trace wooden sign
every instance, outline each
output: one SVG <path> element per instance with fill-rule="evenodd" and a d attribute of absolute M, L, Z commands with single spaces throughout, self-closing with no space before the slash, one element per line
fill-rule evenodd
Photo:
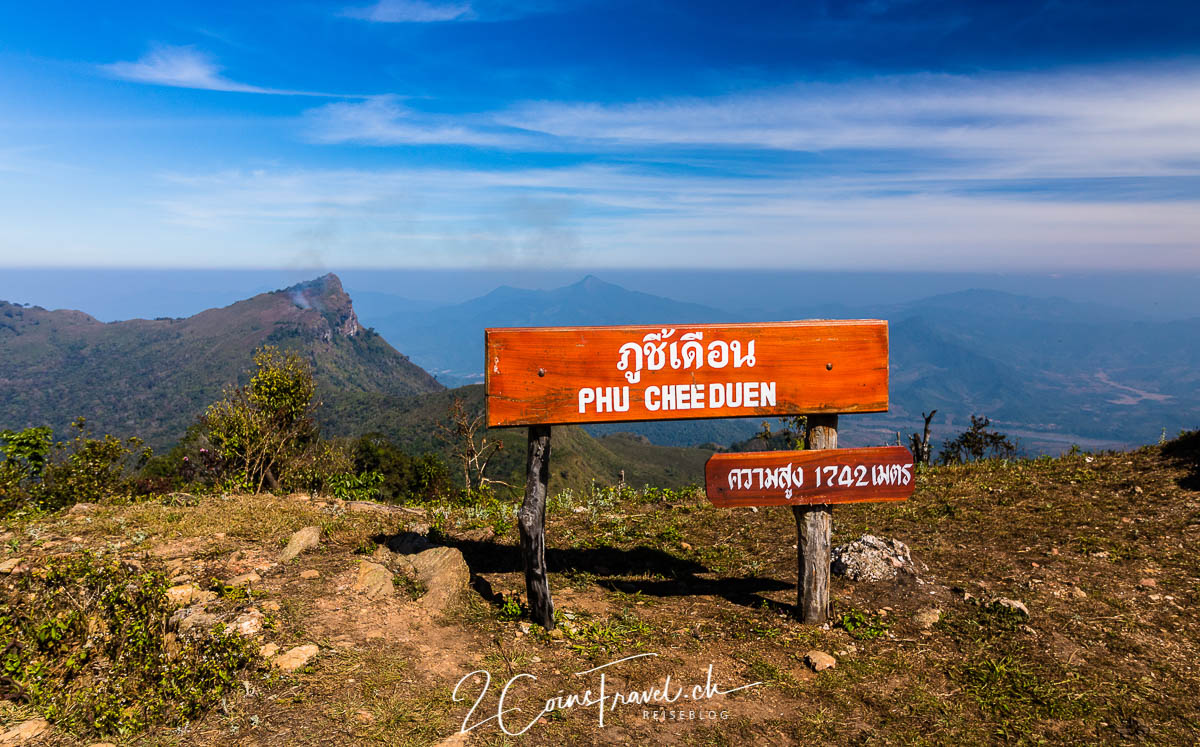
<path fill-rule="evenodd" d="M 830 504 L 872 501 L 902 501 L 911 496 L 915 488 L 913 456 L 906 447 L 887 447 L 801 451 L 782 451 L 716 454 L 707 461 L 705 473 L 706 494 L 711 502 L 719 507 Z"/>
<path fill-rule="evenodd" d="M 888 329 L 886 320 L 817 320 L 778 323 L 603 327 L 503 328 L 486 330 L 486 383 L 488 426 L 503 426 L 788 415 L 793 414 L 876 412 L 888 410 Z"/>

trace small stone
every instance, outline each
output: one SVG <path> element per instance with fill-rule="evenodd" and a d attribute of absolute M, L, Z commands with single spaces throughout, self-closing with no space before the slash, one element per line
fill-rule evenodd
<path fill-rule="evenodd" d="M 231 625 L 231 629 L 235 632 L 246 637 L 251 637 L 261 633 L 263 626 L 263 615 L 256 609 L 253 608 L 234 619 Z"/>
<path fill-rule="evenodd" d="M 352 587 L 353 590 L 364 593 L 370 599 L 377 599 L 394 594 L 393 573 L 386 568 L 374 562 L 363 560 L 359 565 L 357 578 Z"/>
<path fill-rule="evenodd" d="M 1019 601 L 1015 600 L 1001 598 L 994 603 L 998 606 L 1003 607 L 1018 612 L 1027 618 L 1030 617 L 1030 613 L 1026 605 Z"/>
<path fill-rule="evenodd" d="M 1086 592 L 1079 587 L 1075 585 L 1070 591 L 1071 596 L 1075 599 L 1083 599 L 1087 597 Z"/>
<path fill-rule="evenodd" d="M 259 654 L 263 659 L 270 659 L 278 653 L 279 649 L 278 645 L 274 643 L 268 643 L 260 647 Z"/>
<path fill-rule="evenodd" d="M 230 579 L 227 583 L 228 586 L 239 587 L 249 586 L 257 583 L 261 581 L 261 576 L 252 571 L 247 573 L 236 576 Z"/>
<path fill-rule="evenodd" d="M 423 607 L 442 610 L 454 602 L 468 589 L 470 578 L 470 571 L 461 552 L 457 548 L 445 547 L 436 547 L 421 552 L 409 558 L 419 580 L 427 591 L 420 600 Z"/>
<path fill-rule="evenodd" d="M 190 605 L 194 597 L 199 590 L 198 588 L 191 584 L 181 584 L 169 588 L 165 591 L 168 602 L 177 607 L 182 607 Z"/>
<path fill-rule="evenodd" d="M 319 571 L 312 569 L 306 569 L 299 574 L 302 579 L 316 579 L 320 577 Z"/>
<path fill-rule="evenodd" d="M 273 659 L 272 663 L 281 670 L 285 672 L 293 672 L 305 666 L 319 651 L 318 645 L 310 644 L 295 647 Z"/>
<path fill-rule="evenodd" d="M 220 615 L 199 611 L 196 607 L 182 609 L 171 617 L 171 622 L 175 623 L 180 634 L 193 635 L 209 630 L 222 620 Z"/>
<path fill-rule="evenodd" d="M 820 672 L 829 669 L 835 668 L 837 664 L 837 660 L 828 653 L 816 650 L 810 650 L 805 655 L 805 663 L 815 672 Z"/>
<path fill-rule="evenodd" d="M 7 575 L 13 572 L 22 561 L 22 558 L 16 557 L 18 558 L 12 558 L 1 563 L 0 564 L 0 574 Z"/>
<path fill-rule="evenodd" d="M 45 733 L 50 727 L 49 722 L 43 719 L 33 719 L 21 723 L 0 735 L 0 745 L 20 745 Z"/>
<path fill-rule="evenodd" d="M 930 630 L 941 618 L 941 610 L 936 608 L 926 607 L 917 611 L 912 618 L 915 624 L 922 630 Z"/>
<path fill-rule="evenodd" d="M 320 540 L 320 528 L 315 526 L 308 526 L 299 530 L 292 535 L 287 546 L 279 557 L 280 562 L 288 562 L 304 551 L 317 547 Z"/>
<path fill-rule="evenodd" d="M 1152 578 L 1142 578 L 1139 582 L 1139 586 L 1151 588 L 1158 586 L 1156 580 Z"/>

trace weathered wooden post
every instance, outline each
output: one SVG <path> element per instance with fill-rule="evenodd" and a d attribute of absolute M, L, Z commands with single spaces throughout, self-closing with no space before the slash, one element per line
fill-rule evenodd
<path fill-rule="evenodd" d="M 525 574 L 528 603 L 531 619 L 549 630 L 554 627 L 553 605 L 548 584 L 545 556 L 545 537 L 544 528 L 551 448 L 551 427 L 546 425 L 533 425 L 528 428 L 527 477 L 523 504 L 518 514 L 518 523 Z"/>
<path fill-rule="evenodd" d="M 829 609 L 829 581 L 831 554 L 832 504 L 816 504 L 812 505 L 796 505 L 792 507 L 797 527 L 798 539 L 798 566 L 797 609 L 803 622 L 819 626 L 827 621 Z M 838 415 L 809 415 L 805 446 L 806 450 L 836 449 L 837 445 L 837 429 Z"/>

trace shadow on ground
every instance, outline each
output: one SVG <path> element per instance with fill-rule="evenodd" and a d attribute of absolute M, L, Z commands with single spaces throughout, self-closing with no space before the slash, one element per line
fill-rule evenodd
<path fill-rule="evenodd" d="M 660 549 L 642 546 L 626 550 L 602 546 L 590 548 L 568 549 L 546 548 L 546 559 L 549 572 L 556 573 L 574 571 L 594 575 L 596 585 L 630 594 L 641 593 L 648 596 L 667 597 L 704 595 L 721 597 L 733 603 L 750 607 L 767 607 L 795 614 L 795 605 L 782 605 L 761 595 L 765 592 L 772 592 L 795 587 L 794 583 L 756 576 L 733 578 L 711 578 L 709 569 L 702 564 L 675 556 Z M 473 540 L 439 537 L 439 543 L 459 549 L 476 580 L 475 587 L 490 603 L 499 604 L 503 601 L 479 575 L 483 574 L 520 573 L 524 570 L 519 546 L 499 543 L 493 540 Z M 380 535 L 372 538 L 377 544 L 390 545 L 398 535 Z M 667 578 L 628 578 L 650 573 Z"/>
<path fill-rule="evenodd" d="M 1186 433 L 1163 446 L 1163 455 L 1189 471 L 1179 482 L 1180 487 L 1190 490 L 1200 491 L 1200 430 Z"/>

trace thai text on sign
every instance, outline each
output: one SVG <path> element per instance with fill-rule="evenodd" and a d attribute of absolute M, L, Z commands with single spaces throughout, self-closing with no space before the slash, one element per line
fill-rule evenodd
<path fill-rule="evenodd" d="M 903 446 L 867 448 L 715 454 L 706 464 L 706 494 L 714 505 L 721 507 L 822 504 L 907 500 L 916 488 L 912 454 Z"/>
<path fill-rule="evenodd" d="M 821 321 L 756 324 L 488 329 L 486 333 L 488 426 L 578 423 L 886 411 L 888 404 L 888 323 L 877 320 Z"/>

